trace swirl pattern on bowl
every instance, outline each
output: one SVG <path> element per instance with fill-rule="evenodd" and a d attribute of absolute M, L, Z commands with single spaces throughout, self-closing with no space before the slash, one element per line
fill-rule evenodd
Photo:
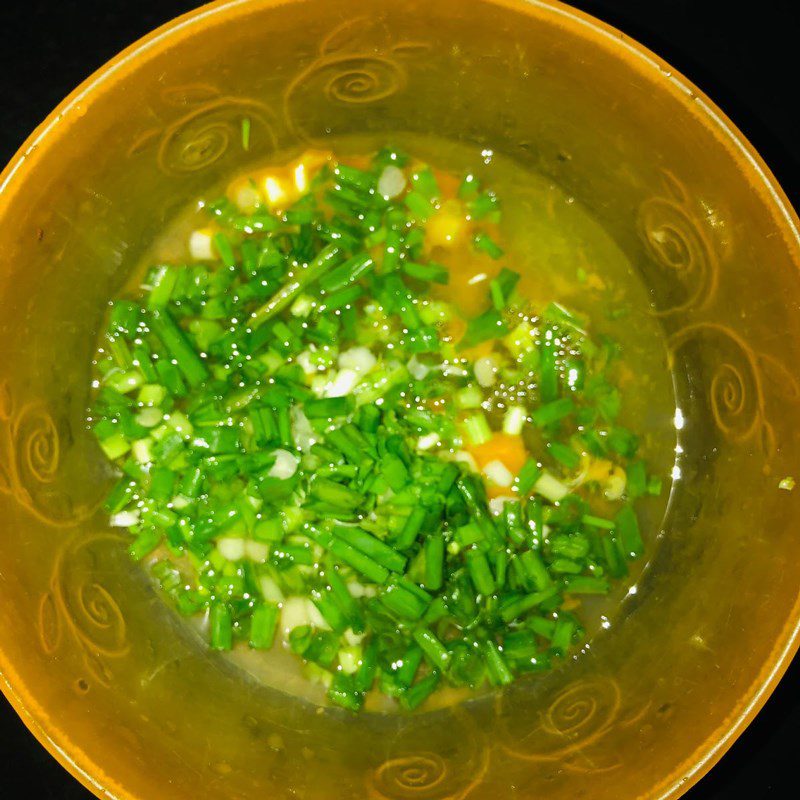
<path fill-rule="evenodd" d="M 490 749 L 474 719 L 464 709 L 456 707 L 445 715 L 434 713 L 418 716 L 416 726 L 401 726 L 387 748 L 392 755 L 368 772 L 365 778 L 368 795 L 375 800 L 463 800 L 482 780 L 489 766 Z M 419 745 L 420 741 L 427 742 L 423 750 Z"/>
<path fill-rule="evenodd" d="M 501 710 L 510 702 L 517 703 L 533 702 L 532 696 L 523 696 L 520 692 L 504 693 L 498 698 L 498 717 L 502 734 L 502 748 L 520 759 L 531 761 L 558 761 L 592 745 L 604 736 L 617 720 L 621 706 L 621 698 L 618 683 L 612 679 L 599 677 L 579 681 L 569 685 L 557 694 L 544 710 L 532 711 L 532 717 L 523 716 L 525 726 L 530 722 L 530 728 L 526 730 L 511 730 Z"/>
<path fill-rule="evenodd" d="M 714 354 L 708 379 L 704 382 L 711 415 L 715 425 L 725 439 L 735 444 L 753 441 L 761 448 L 766 456 L 771 457 L 775 451 L 775 435 L 767 414 L 767 383 L 773 392 L 784 399 L 793 402 L 800 402 L 800 384 L 787 368 L 770 355 L 759 353 L 731 328 L 718 323 L 699 322 L 684 326 L 673 333 L 668 339 L 671 367 L 684 348 L 692 343 L 703 346 L 704 350 Z"/>
<path fill-rule="evenodd" d="M 56 557 L 48 591 L 43 594 L 39 606 L 38 632 L 41 649 L 49 656 L 54 656 L 61 648 L 65 633 L 69 634 L 81 654 L 85 667 L 94 680 L 107 686 L 111 679 L 108 660 L 125 656 L 129 650 L 126 621 L 119 604 L 111 592 L 102 582 L 98 564 L 112 556 L 112 550 L 120 551 L 122 544 L 121 537 L 108 533 L 93 533 L 87 537 L 78 535 L 70 538 L 59 551 Z"/>
<path fill-rule="evenodd" d="M 41 401 L 33 400 L 17 408 L 10 386 L 4 380 L 0 385 L 0 491 L 12 496 L 31 514 L 41 521 L 55 527 L 72 527 L 91 517 L 98 504 L 76 504 L 68 491 L 60 485 L 59 477 L 62 469 L 62 455 L 61 434 L 53 416 Z"/>
<path fill-rule="evenodd" d="M 402 58 L 412 57 L 430 46 L 425 43 L 405 40 L 397 41 L 388 27 L 379 20 L 367 17 L 359 17 L 347 21 L 330 33 L 321 43 L 318 56 L 291 81 L 284 93 L 284 116 L 289 131 L 296 137 L 311 143 L 317 138 L 316 132 L 306 129 L 304 113 L 309 106 L 315 107 L 315 116 L 319 116 L 319 107 L 321 103 L 332 111 L 376 104 L 404 91 L 408 84 L 408 72 Z"/>
<path fill-rule="evenodd" d="M 654 262 L 675 288 L 682 287 L 682 297 L 663 304 L 654 312 L 660 317 L 703 308 L 709 305 L 716 293 L 719 279 L 719 257 L 711 240 L 706 231 L 704 222 L 695 212 L 688 199 L 688 191 L 673 175 L 664 173 L 665 196 L 648 198 L 639 208 L 637 223 L 639 232 L 650 256 Z"/>
<path fill-rule="evenodd" d="M 248 149 L 251 142 L 262 140 L 260 150 L 272 151 L 276 145 L 271 110 L 264 104 L 251 99 L 226 96 L 220 96 L 200 104 L 188 113 L 165 128 L 160 139 L 157 158 L 160 168 L 168 174 L 179 175 L 200 171 L 220 160 L 237 141 L 243 149 Z M 243 129 L 246 119 L 250 126 L 249 141 L 245 142 Z"/>
<path fill-rule="evenodd" d="M 129 159 L 154 149 L 158 168 L 167 175 L 183 177 L 205 170 L 228 156 L 232 156 L 237 148 L 262 156 L 273 152 L 277 145 L 275 116 L 268 104 L 252 98 L 224 95 L 219 89 L 207 84 L 188 84 L 167 89 L 160 95 L 165 109 L 160 114 L 167 120 L 163 125 L 149 128 L 135 137 L 127 152 Z M 249 133 L 245 136 L 245 125 L 249 126 Z"/>

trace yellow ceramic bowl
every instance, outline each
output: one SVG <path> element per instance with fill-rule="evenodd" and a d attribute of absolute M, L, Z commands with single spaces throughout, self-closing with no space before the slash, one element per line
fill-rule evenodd
<path fill-rule="evenodd" d="M 4 691 L 41 742 L 97 795 L 135 800 L 274 797 L 450 800 L 511 797 L 608 799 L 676 797 L 708 770 L 763 704 L 797 647 L 800 495 L 779 490 L 780 479 L 798 471 L 800 321 L 792 298 L 800 296 L 798 220 L 777 184 L 752 148 L 705 96 L 656 57 L 611 28 L 555 2 L 512 0 L 361 0 L 240 0 L 207 6 L 159 30 L 110 62 L 50 115 L 3 173 L 0 188 L 0 664 Z M 378 137 L 398 131 L 430 133 L 490 147 L 555 180 L 594 213 L 638 267 L 662 322 L 675 369 L 677 398 L 686 421 L 681 469 L 654 561 L 616 626 L 597 639 L 588 655 L 552 674 L 452 709 L 405 717 L 322 711 L 252 681 L 205 647 L 156 596 L 96 507 L 108 483 L 102 459 L 84 426 L 90 355 L 106 304 L 154 237 L 185 202 L 219 179 L 286 147 L 320 145 L 333 135 L 368 132 Z M 251 148 L 241 148 L 240 126 L 251 119 Z"/>

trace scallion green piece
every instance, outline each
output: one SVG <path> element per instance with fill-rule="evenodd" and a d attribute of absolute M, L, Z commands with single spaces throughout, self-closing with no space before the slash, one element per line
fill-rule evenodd
<path fill-rule="evenodd" d="M 641 556 L 644 551 L 644 544 L 639 529 L 638 521 L 635 513 L 630 505 L 625 505 L 617 515 L 615 519 L 616 526 L 621 545 L 627 557 L 632 559 Z"/>
<path fill-rule="evenodd" d="M 464 431 L 471 445 L 478 446 L 484 444 L 492 438 L 492 433 L 487 420 L 483 413 L 479 413 L 466 418 L 463 423 Z"/>
<path fill-rule="evenodd" d="M 559 377 L 556 359 L 554 336 L 552 330 L 547 330 L 542 337 L 539 347 L 539 369 L 540 375 L 539 388 L 540 398 L 543 404 L 548 404 L 558 399 L 559 390 Z"/>
<path fill-rule="evenodd" d="M 333 269 L 320 279 L 320 286 L 324 291 L 331 293 L 341 290 L 360 279 L 374 268 L 374 262 L 370 255 L 363 253 L 354 256 L 344 262 L 339 266 Z"/>
<path fill-rule="evenodd" d="M 495 685 L 506 685 L 514 681 L 514 677 L 502 653 L 496 643 L 490 640 L 486 640 L 483 644 L 481 648 L 484 659 L 485 660 L 490 680 Z"/>
<path fill-rule="evenodd" d="M 414 710 L 420 706 L 435 690 L 440 680 L 440 676 L 438 672 L 433 672 L 409 688 L 400 696 L 399 701 L 402 706 L 408 710 Z"/>
<path fill-rule="evenodd" d="M 503 249 L 486 233 L 479 233 L 474 238 L 474 245 L 475 249 L 488 255 L 494 259 L 498 259 L 502 257 L 504 253 Z"/>
<path fill-rule="evenodd" d="M 525 464 L 517 477 L 517 486 L 521 495 L 525 496 L 529 494 L 540 477 L 542 473 L 542 469 L 535 460 L 530 459 Z"/>
<path fill-rule="evenodd" d="M 340 397 L 334 397 L 308 400 L 304 405 L 303 409 L 306 416 L 310 419 L 318 419 L 339 417 L 346 416 L 355 408 L 352 396 L 342 396 Z"/>
<path fill-rule="evenodd" d="M 420 627 L 415 629 L 413 633 L 413 637 L 422 650 L 432 666 L 438 669 L 446 670 L 449 664 L 451 656 L 449 652 L 439 639 L 428 629 Z"/>
<path fill-rule="evenodd" d="M 166 265 L 162 265 L 155 269 L 150 279 L 151 287 L 147 302 L 147 306 L 149 310 L 163 309 L 167 306 L 171 298 L 179 273 L 177 269 Z"/>
<path fill-rule="evenodd" d="M 565 592 L 573 594 L 607 594 L 610 590 L 610 584 L 605 580 L 600 578 L 578 575 L 565 578 Z"/>
<path fill-rule="evenodd" d="M 507 623 L 524 616 L 527 612 L 537 608 L 557 595 L 559 589 L 555 586 L 551 586 L 550 588 L 519 597 L 511 598 L 501 604 L 500 613 L 502 619 Z"/>
<path fill-rule="evenodd" d="M 356 681 L 354 677 L 340 672 L 335 673 L 330 687 L 327 694 L 328 698 L 335 704 L 347 710 L 354 712 L 359 711 L 363 703 L 363 694 L 356 689 Z"/>
<path fill-rule="evenodd" d="M 209 374 L 204 362 L 192 347 L 185 335 L 167 311 L 153 311 L 150 322 L 155 335 L 159 338 L 190 386 L 197 388 L 208 378 Z"/>
<path fill-rule="evenodd" d="M 407 561 L 406 557 L 393 548 L 387 545 L 374 536 L 358 527 L 348 527 L 339 525 L 334 528 L 334 535 L 371 558 L 377 563 L 391 571 L 403 573 Z"/>
<path fill-rule="evenodd" d="M 227 605 L 220 603 L 216 603 L 211 606 L 209 618 L 210 636 L 211 647 L 216 650 L 230 650 L 232 647 L 232 617 L 230 609 Z"/>
<path fill-rule="evenodd" d="M 308 529 L 307 534 L 333 555 L 335 559 L 359 572 L 374 583 L 383 584 L 389 576 L 389 571 L 368 556 L 327 532 Z"/>
<path fill-rule="evenodd" d="M 569 446 L 557 441 L 548 443 L 548 449 L 552 457 L 570 470 L 574 470 L 580 463 L 580 456 Z"/>
<path fill-rule="evenodd" d="M 575 404 L 571 398 L 562 398 L 550 402 L 534 410 L 530 415 L 532 422 L 541 428 L 550 425 L 563 419 L 570 415 L 575 409 Z"/>
<path fill-rule="evenodd" d="M 508 333 L 508 329 L 497 309 L 493 308 L 476 317 L 469 320 L 465 334 L 458 344 L 458 348 L 462 350 L 473 347 L 486 341 L 504 336 Z"/>
<path fill-rule="evenodd" d="M 466 559 L 470 577 L 477 591 L 486 598 L 495 592 L 496 587 L 493 575 L 486 557 L 480 550 L 471 549 L 467 552 Z"/>
<path fill-rule="evenodd" d="M 257 649 L 270 649 L 274 642 L 279 612 L 277 605 L 267 603 L 256 606 L 253 610 L 251 616 L 250 639 L 250 647 Z"/>
<path fill-rule="evenodd" d="M 418 280 L 443 284 L 447 284 L 449 280 L 449 272 L 446 267 L 432 262 L 425 264 L 410 262 L 403 263 L 403 271 L 409 276 Z"/>
<path fill-rule="evenodd" d="M 294 299 L 308 286 L 315 282 L 341 260 L 341 250 L 337 245 L 331 244 L 320 252 L 304 269 L 298 269 L 296 274 L 265 304 L 252 314 L 249 323 L 251 328 L 255 329 L 259 327 L 289 306 Z"/>
<path fill-rule="evenodd" d="M 429 604 L 430 598 L 423 594 L 428 599 L 422 599 L 419 593 L 413 591 L 407 582 L 400 580 L 393 579 L 380 591 L 378 596 L 381 602 L 389 611 L 400 619 L 417 620 L 421 618 Z"/>

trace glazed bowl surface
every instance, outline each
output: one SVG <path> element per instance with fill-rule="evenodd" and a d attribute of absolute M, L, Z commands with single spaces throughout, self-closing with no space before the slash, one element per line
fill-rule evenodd
<path fill-rule="evenodd" d="M 795 368 L 800 348 L 798 219 L 774 178 L 746 140 L 701 92 L 654 55 L 606 25 L 556 2 L 512 0 L 424 1 L 242 0 L 208 5 L 151 34 L 110 62 L 64 101 L 34 133 L 0 177 L 0 669 L 6 694 L 41 742 L 97 795 L 129 800 L 371 797 L 387 800 L 531 797 L 604 799 L 678 797 L 712 766 L 761 707 L 797 649 L 800 495 L 778 487 L 798 466 L 800 387 Z M 564 668 L 454 707 L 414 715 L 350 714 L 309 704 L 252 680 L 222 656 L 214 653 L 160 600 L 98 508 L 109 481 L 108 469 L 85 424 L 92 354 L 105 309 L 157 235 L 187 203 L 224 178 L 268 159 L 356 135 L 377 141 L 428 134 L 502 154 L 557 184 L 599 220 L 638 270 L 664 334 L 664 360 L 673 370 L 682 452 L 651 562 L 613 627 Z M 244 118 L 252 128 L 247 149 L 239 135 Z"/>

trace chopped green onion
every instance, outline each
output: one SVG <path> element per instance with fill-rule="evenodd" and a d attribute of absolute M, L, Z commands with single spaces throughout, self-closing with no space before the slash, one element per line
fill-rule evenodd
<path fill-rule="evenodd" d="M 226 605 L 218 603 L 211 606 L 209 620 L 211 647 L 216 650 L 230 650 L 232 647 L 232 618 L 230 608 Z"/>
<path fill-rule="evenodd" d="M 468 551 L 466 556 L 469 573 L 473 583 L 477 591 L 484 596 L 491 596 L 495 591 L 496 587 L 494 579 L 486 557 L 481 551 L 472 549 Z"/>
<path fill-rule="evenodd" d="M 320 280 L 320 286 L 325 292 L 332 293 L 342 289 L 361 278 L 374 268 L 374 261 L 368 254 L 364 253 L 352 257 L 325 275 Z"/>
<path fill-rule="evenodd" d="M 440 680 L 440 676 L 438 672 L 432 672 L 405 691 L 399 698 L 401 705 L 408 710 L 414 710 L 420 706 L 435 690 Z"/>
<path fill-rule="evenodd" d="M 620 348 L 604 335 L 591 339 L 587 319 L 555 302 L 539 310 L 521 292 L 521 275 L 507 266 L 480 277 L 483 303 L 456 344 L 461 296 L 444 290 L 452 270 L 478 270 L 482 257 L 504 257 L 499 199 L 470 174 L 460 184 L 388 148 L 363 166 L 307 157 L 295 163 L 292 189 L 265 178 L 272 211 L 262 205 L 255 181 L 249 195 L 204 204 L 210 226 L 193 231 L 184 257 L 149 269 L 136 300 L 114 300 L 96 353 L 90 430 L 120 478 L 104 502 L 113 527 L 127 531 L 127 549 L 183 615 L 207 614 L 210 646 L 224 652 L 239 642 L 262 654 L 278 644 L 301 659 L 308 678 L 323 683 L 332 704 L 356 713 L 379 691 L 407 710 L 419 708 L 438 687 L 502 686 L 567 656 L 585 633 L 573 609 L 594 613 L 581 596 L 606 595 L 646 548 L 633 502 L 663 491 L 634 432 L 619 425 L 623 394 L 610 380 Z M 468 246 L 450 251 L 445 265 L 429 259 L 438 253 L 445 216 L 455 215 Z M 252 119 L 241 118 L 242 149 L 251 148 Z M 595 479 L 588 458 L 602 459 L 609 475 Z"/>
<path fill-rule="evenodd" d="M 524 465 L 517 478 L 517 487 L 521 495 L 528 495 L 538 481 L 542 474 L 542 470 L 535 460 L 531 459 Z"/>
<path fill-rule="evenodd" d="M 492 433 L 487 420 L 483 413 L 479 413 L 469 417 L 463 421 L 463 425 L 466 435 L 472 445 L 477 446 L 484 444 L 492 438 Z"/>
<path fill-rule="evenodd" d="M 471 348 L 488 340 L 499 338 L 504 336 L 508 333 L 508 329 L 498 311 L 493 308 L 476 317 L 469 320 L 465 334 L 458 344 L 459 349 Z"/>
<path fill-rule="evenodd" d="M 277 606 L 273 604 L 261 604 L 252 611 L 251 617 L 250 640 L 250 646 L 255 649 L 270 649 L 273 645 L 278 618 L 279 610 Z"/>
<path fill-rule="evenodd" d="M 479 233 L 474 238 L 474 243 L 475 249 L 488 255 L 494 259 L 498 259 L 502 257 L 504 252 L 488 234 L 484 233 Z"/>
<path fill-rule="evenodd" d="M 353 410 L 354 406 L 352 398 L 347 396 L 308 400 L 304 405 L 303 409 L 306 416 L 311 419 L 331 418 L 345 416 Z"/>
<path fill-rule="evenodd" d="M 580 456 L 570 447 L 559 442 L 549 442 L 548 449 L 552 457 L 558 461 L 570 470 L 574 470 L 580 463 Z"/>
<path fill-rule="evenodd" d="M 429 605 L 430 597 L 425 600 L 409 586 L 409 582 L 403 582 L 392 579 L 379 593 L 380 600 L 389 611 L 401 619 L 416 620 L 420 619 Z"/>
<path fill-rule="evenodd" d="M 339 672 L 334 674 L 332 682 L 327 694 L 328 698 L 335 704 L 350 711 L 355 712 L 359 710 L 363 704 L 363 694 L 356 689 L 356 679 L 352 676 Z"/>
<path fill-rule="evenodd" d="M 513 674 L 509 668 L 500 650 L 495 642 L 487 640 L 482 646 L 482 651 L 486 664 L 491 682 L 496 685 L 506 685 L 512 682 L 514 678 Z"/>
<path fill-rule="evenodd" d="M 559 421 L 570 415 L 575 409 L 575 405 L 571 398 L 562 398 L 546 404 L 533 411 L 530 416 L 533 423 L 540 427 L 544 427 Z"/>
<path fill-rule="evenodd" d="M 641 536 L 637 519 L 634 511 L 629 505 L 625 505 L 617 515 L 615 519 L 617 530 L 623 550 L 628 558 L 636 558 L 642 555 L 644 551 L 644 543 Z"/>
<path fill-rule="evenodd" d="M 180 371 L 192 387 L 199 387 L 208 377 L 208 371 L 203 361 L 193 349 L 185 335 L 167 311 L 154 311 L 151 318 L 151 323 L 153 330 L 168 351 Z"/>
<path fill-rule="evenodd" d="M 391 571 L 398 572 L 403 572 L 407 561 L 406 557 L 371 534 L 357 527 L 337 526 L 334 530 L 334 535 L 360 551 Z"/>
<path fill-rule="evenodd" d="M 447 284 L 449 280 L 449 272 L 446 267 L 433 263 L 423 264 L 412 262 L 407 262 L 403 264 L 403 271 L 409 276 L 418 280 L 443 284 Z"/>
<path fill-rule="evenodd" d="M 607 594 L 610 589 L 608 582 L 600 578 L 576 575 L 565 579 L 565 592 L 573 594 Z"/>
<path fill-rule="evenodd" d="M 294 299 L 308 286 L 315 282 L 341 260 L 341 251 L 338 246 L 331 244 L 319 253 L 304 269 L 300 270 L 265 304 L 251 315 L 250 326 L 254 329 L 259 327 L 291 304 Z"/>

